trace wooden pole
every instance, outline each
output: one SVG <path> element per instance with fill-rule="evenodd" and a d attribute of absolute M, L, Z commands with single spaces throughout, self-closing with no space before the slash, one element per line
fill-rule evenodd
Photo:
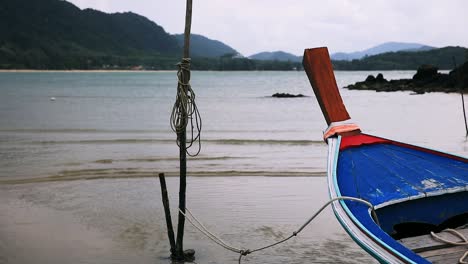
<path fill-rule="evenodd" d="M 165 177 L 164 173 L 160 173 L 159 176 L 161 191 L 162 199 L 164 208 L 167 227 L 168 237 L 169 238 L 171 255 L 174 255 L 176 246 L 175 239 L 170 210 L 168 194 L 166 184 Z"/>
<path fill-rule="evenodd" d="M 455 58 L 456 57 L 452 57 L 454 65 L 454 69 L 456 72 L 456 83 L 459 82 L 460 82 L 460 91 L 462 102 L 462 107 L 465 125 L 465 128 L 466 132 L 465 136 L 468 137 L 468 127 L 466 114 L 464 98 L 463 88 L 463 81 L 461 77 L 461 70 L 463 69 L 457 69 L 457 64 Z"/>
<path fill-rule="evenodd" d="M 179 147 L 180 161 L 180 175 L 179 198 L 179 209 L 185 213 L 186 203 L 186 127 L 183 127 L 178 134 Z M 189 52 L 190 48 L 190 36 L 192 13 L 192 0 L 187 0 L 186 5 L 185 29 L 184 36 L 184 47 L 183 58 L 189 58 L 190 54 Z M 177 259 L 181 260 L 185 260 L 186 258 L 184 255 L 183 244 L 185 217 L 180 211 L 178 217 L 178 223 L 176 245 L 176 250 L 175 254 Z M 190 79 L 190 74 L 184 74 L 184 80 L 181 81 L 185 84 L 189 83 Z M 183 113 L 181 117 L 181 123 L 185 125 L 187 118 L 186 113 Z M 184 85 L 183 88 L 186 89 L 188 88 Z M 184 94 L 188 91 L 184 90 Z"/>
<path fill-rule="evenodd" d="M 186 21 L 185 25 L 184 36 L 184 54 L 183 52 L 184 58 L 190 58 L 190 35 L 191 31 L 192 11 L 192 0 L 187 0 L 186 5 L 186 16 L 185 21 Z"/>
<path fill-rule="evenodd" d="M 464 99 L 463 88 L 460 88 L 461 97 L 462 101 L 462 105 L 463 113 L 465 124 L 466 135 L 464 136 L 468 137 L 468 127 L 466 114 L 465 105 Z"/>

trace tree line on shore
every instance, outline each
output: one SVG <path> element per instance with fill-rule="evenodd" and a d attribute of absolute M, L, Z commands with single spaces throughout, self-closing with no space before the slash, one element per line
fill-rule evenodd
<path fill-rule="evenodd" d="M 97 10 L 89 9 L 82 10 L 67 1 L 53 0 L 17 0 L 13 1 L 4 1 L 0 7 L 0 69 L 78 70 L 175 70 L 181 58 L 181 36 L 168 34 L 163 28 L 147 18 L 130 12 L 109 14 Z M 463 47 L 447 47 L 417 52 L 392 52 L 366 57 L 360 60 L 344 61 L 333 61 L 334 70 L 416 70 L 421 64 L 430 64 L 442 69 L 454 69 L 454 58 L 458 66 L 467 60 L 468 49 Z M 299 61 L 277 60 L 265 60 L 251 59 L 241 56 L 233 49 L 221 42 L 209 39 L 199 35 L 193 35 L 191 45 L 193 70 L 233 71 L 238 70 L 302 70 L 302 65 Z"/>

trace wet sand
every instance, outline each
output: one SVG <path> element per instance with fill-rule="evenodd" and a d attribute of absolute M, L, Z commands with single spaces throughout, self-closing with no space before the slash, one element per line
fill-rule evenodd
<path fill-rule="evenodd" d="M 135 256 L 124 255 L 119 250 L 115 242 L 98 231 L 79 222 L 77 218 L 67 212 L 63 212 L 28 202 L 16 196 L 2 195 L 2 202 L 0 206 L 0 235 L 1 239 L 0 258 L 1 263 L 73 263 L 91 263 L 93 259 L 98 263 L 112 263 L 114 257 L 122 261 L 126 259 L 130 262 Z"/>
<path fill-rule="evenodd" d="M 0 263 L 169 263 L 168 256 L 169 249 L 158 181 L 153 178 L 136 179 L 115 179 L 21 184 L 17 185 L 0 185 Z M 205 178 L 192 177 L 188 181 L 188 207 L 208 228 L 236 247 L 253 248 L 277 241 L 295 231 L 327 198 L 324 178 L 229 177 Z M 374 261 L 344 233 L 329 209 L 308 227 L 297 237 L 283 245 L 250 255 L 244 259 L 243 263 L 367 263 Z M 196 249 L 196 263 L 237 263 L 237 254 L 226 251 L 203 236 L 187 222 L 185 248 Z M 167 178 L 172 208 L 176 205 L 177 178 Z M 173 208 L 174 222 L 176 214 Z"/>
<path fill-rule="evenodd" d="M 99 70 L 45 70 L 25 69 L 0 69 L 0 72 L 52 72 L 50 73 L 57 72 L 76 72 L 81 73 L 94 72 L 98 73 L 119 72 L 124 72 L 122 73 L 129 72 L 133 72 L 131 73 L 140 72 L 177 72 L 177 70 L 103 70 L 105 69 Z"/>

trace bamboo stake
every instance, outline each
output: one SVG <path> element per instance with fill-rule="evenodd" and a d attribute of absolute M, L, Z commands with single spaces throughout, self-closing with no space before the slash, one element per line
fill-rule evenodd
<path fill-rule="evenodd" d="M 461 97 L 462 101 L 463 114 L 465 123 L 466 135 L 464 136 L 468 137 L 468 127 L 466 114 L 464 98 L 463 90 L 464 89 L 460 88 Z"/>
<path fill-rule="evenodd" d="M 461 76 L 461 68 L 457 70 L 457 66 L 456 62 L 455 57 L 452 57 L 454 65 L 454 71 L 455 69 L 457 74 L 456 79 L 459 83 L 460 81 L 460 91 L 462 102 L 462 107 L 464 119 L 465 124 L 465 128 L 466 132 L 465 137 L 468 137 L 468 127 L 466 114 L 464 98 L 463 87 L 463 82 Z"/>
<path fill-rule="evenodd" d="M 180 163 L 180 175 L 179 198 L 179 208 L 184 214 L 179 211 L 178 218 L 178 223 L 175 255 L 176 259 L 185 261 L 186 257 L 184 253 L 183 246 L 184 228 L 185 222 L 186 194 L 186 127 L 183 127 L 178 134 L 179 147 Z M 192 15 L 192 0 L 187 0 L 186 5 L 185 29 L 184 36 L 184 47 L 183 58 L 189 58 L 190 54 L 189 52 L 190 48 L 190 35 Z M 184 75 L 184 80 L 181 81 L 186 84 L 190 82 L 190 75 Z M 181 117 L 182 119 L 181 123 L 185 125 L 187 118 L 186 113 L 183 113 Z M 183 89 L 186 89 L 185 85 Z M 188 91 L 184 91 L 185 93 Z"/>
<path fill-rule="evenodd" d="M 162 198 L 165 214 L 167 227 L 168 235 L 169 240 L 171 249 L 170 248 L 171 254 L 172 255 L 174 255 L 176 246 L 174 235 L 174 231 L 173 229 L 171 216 L 169 202 L 168 194 L 166 184 L 165 177 L 164 173 L 160 173 L 159 176 L 161 191 Z"/>

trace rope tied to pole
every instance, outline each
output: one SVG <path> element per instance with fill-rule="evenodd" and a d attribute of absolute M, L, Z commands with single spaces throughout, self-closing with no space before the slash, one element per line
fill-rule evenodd
<path fill-rule="evenodd" d="M 226 249 L 235 253 L 238 253 L 239 255 L 238 263 L 241 264 L 242 257 L 258 251 L 264 250 L 285 242 L 293 237 L 297 236 L 304 228 L 308 225 L 328 206 L 334 202 L 340 200 L 348 200 L 358 202 L 364 204 L 370 208 L 370 213 L 372 217 L 376 224 L 380 226 L 374 206 L 369 202 L 363 199 L 358 198 L 354 197 L 342 196 L 331 199 L 327 202 L 308 219 L 299 229 L 295 231 L 289 236 L 283 239 L 268 245 L 259 248 L 253 249 L 237 248 L 228 244 L 208 230 L 190 211 L 187 207 L 186 210 L 186 214 L 179 209 L 179 212 L 183 214 L 190 223 L 203 234 L 217 244 Z"/>
<path fill-rule="evenodd" d="M 191 58 L 183 58 L 181 62 L 177 64 L 178 68 L 177 77 L 178 75 L 178 80 L 176 100 L 173 107 L 170 120 L 172 130 L 178 135 L 186 129 L 189 123 L 190 123 L 189 131 L 190 135 L 187 139 L 186 153 L 190 156 L 197 156 L 201 150 L 201 138 L 202 120 L 195 99 L 195 94 L 190 84 L 190 68 Z M 193 154 L 187 150 L 192 147 L 195 142 L 198 142 L 198 150 Z M 177 144 L 180 148 L 180 137 L 177 137 Z"/>

